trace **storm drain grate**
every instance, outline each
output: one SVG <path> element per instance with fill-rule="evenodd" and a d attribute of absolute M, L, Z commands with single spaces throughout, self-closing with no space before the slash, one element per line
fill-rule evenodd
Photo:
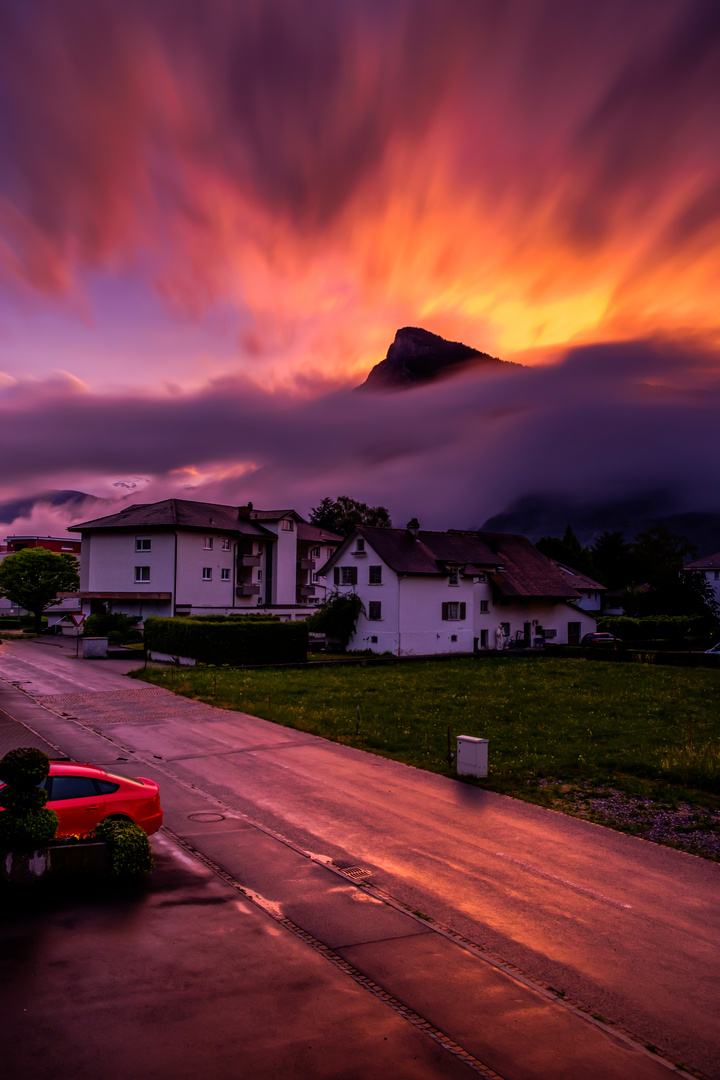
<path fill-rule="evenodd" d="M 345 868 L 337 867 L 343 874 L 356 880 L 372 876 L 372 872 L 366 869 L 359 867 L 351 867 Z"/>

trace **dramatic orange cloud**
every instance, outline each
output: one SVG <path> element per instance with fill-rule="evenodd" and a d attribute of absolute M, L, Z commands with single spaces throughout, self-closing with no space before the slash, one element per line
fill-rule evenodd
<path fill-rule="evenodd" d="M 218 0 L 209 6 L 186 0 L 27 1 L 2 14 L 0 113 L 0 270 L 7 289 L 66 296 L 81 288 L 86 272 L 137 274 L 162 293 L 174 313 L 202 320 L 214 303 L 230 304 L 240 315 L 236 365 L 266 385 L 297 383 L 299 377 L 356 380 L 383 356 L 397 326 L 417 324 L 507 358 L 544 356 L 561 345 L 662 335 L 718 341 L 718 279 L 720 10 L 702 0 L 641 0 L 582 6 L 571 0 L 459 0 L 450 8 L 436 0 L 298 4 L 293 0 Z"/>

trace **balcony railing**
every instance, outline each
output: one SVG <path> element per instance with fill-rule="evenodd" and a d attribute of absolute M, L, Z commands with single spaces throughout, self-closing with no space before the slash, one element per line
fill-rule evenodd
<path fill-rule="evenodd" d="M 240 597 L 258 595 L 260 594 L 261 588 L 260 584 L 252 583 L 246 583 L 236 585 L 236 596 Z"/>
<path fill-rule="evenodd" d="M 297 568 L 304 571 L 310 571 L 315 569 L 316 563 L 314 559 L 308 558 L 303 558 L 298 560 L 297 564 Z"/>
<path fill-rule="evenodd" d="M 297 592 L 299 596 L 303 598 L 310 597 L 314 596 L 316 591 L 315 586 L 311 585 L 303 585 L 298 588 Z"/>
<path fill-rule="evenodd" d="M 243 567 L 259 567 L 261 563 L 261 559 L 260 555 L 241 554 L 238 558 L 239 565 Z"/>

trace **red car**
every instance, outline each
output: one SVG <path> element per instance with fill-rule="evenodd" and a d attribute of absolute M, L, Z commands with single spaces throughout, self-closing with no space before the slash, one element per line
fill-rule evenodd
<path fill-rule="evenodd" d="M 153 780 L 145 778 L 130 779 L 108 773 L 100 768 L 68 762 L 51 762 L 48 776 L 43 785 L 49 792 L 47 807 L 57 813 L 59 821 L 57 836 L 87 835 L 102 821 L 108 818 L 130 820 L 150 835 L 160 829 L 163 819 L 158 787 Z M 2 801 L 2 785 L 0 789 L 0 805 Z"/>

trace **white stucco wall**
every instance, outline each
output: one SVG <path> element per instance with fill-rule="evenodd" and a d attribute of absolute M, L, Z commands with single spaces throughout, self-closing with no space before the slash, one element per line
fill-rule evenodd
<path fill-rule="evenodd" d="M 367 544 L 365 556 L 357 556 L 350 550 L 344 553 L 337 565 L 357 567 L 357 586 L 336 586 L 340 592 L 356 591 L 363 601 L 366 613 L 360 616 L 355 633 L 349 644 L 349 649 L 369 649 L 376 652 L 391 652 L 395 655 L 425 655 L 470 652 L 482 647 L 483 631 L 487 631 L 487 648 L 494 651 L 497 642 L 496 631 L 505 623 L 513 640 L 530 623 L 531 645 L 539 636 L 540 628 L 555 631 L 552 642 L 567 643 L 569 623 L 579 623 L 579 637 L 596 629 L 596 619 L 578 606 L 537 598 L 519 599 L 506 603 L 494 603 L 491 583 L 480 575 L 473 578 L 460 575 L 458 586 L 450 585 L 448 577 L 416 575 L 397 576 Z M 466 603 L 465 620 L 443 620 L 442 615 L 444 602 Z M 382 566 L 382 584 L 369 584 L 369 566 Z M 381 602 L 381 620 L 368 618 L 372 601 Z M 483 602 L 487 604 L 488 611 L 482 611 Z"/>

